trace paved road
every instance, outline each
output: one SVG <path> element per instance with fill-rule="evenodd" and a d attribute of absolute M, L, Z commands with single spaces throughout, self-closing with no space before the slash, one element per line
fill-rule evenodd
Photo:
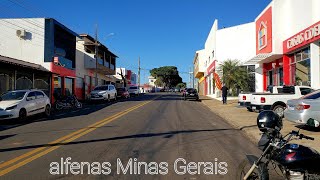
<path fill-rule="evenodd" d="M 0 179 L 100 179 L 104 178 L 113 179 L 235 179 L 235 169 L 247 153 L 255 154 L 259 153 L 255 145 L 248 141 L 241 131 L 233 128 L 222 119 L 199 102 L 193 101 L 184 101 L 176 94 L 161 93 L 163 94 L 151 94 L 133 98 L 128 101 L 109 104 L 88 105 L 84 109 L 76 111 L 67 111 L 58 113 L 48 120 L 39 118 L 33 122 L 16 126 L 2 126 L 0 133 L 0 169 Z M 71 157 L 67 175 L 66 166 L 60 161 L 66 159 Z M 70 166 L 74 169 L 73 173 L 81 173 L 81 169 L 85 175 L 71 175 Z M 130 176 L 130 168 L 125 172 L 127 164 L 131 160 L 132 173 Z M 53 173 L 59 173 L 63 175 L 50 175 L 50 168 Z M 189 172 L 183 168 L 188 168 L 189 163 Z M 144 174 L 146 168 L 148 176 Z M 206 170 L 208 176 L 202 171 Z"/>

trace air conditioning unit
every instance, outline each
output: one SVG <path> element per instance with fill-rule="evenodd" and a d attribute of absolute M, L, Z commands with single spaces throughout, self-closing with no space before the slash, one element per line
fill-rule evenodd
<path fill-rule="evenodd" d="M 26 31 L 24 30 L 18 30 L 17 29 L 16 34 L 18 37 L 22 38 L 26 37 Z"/>

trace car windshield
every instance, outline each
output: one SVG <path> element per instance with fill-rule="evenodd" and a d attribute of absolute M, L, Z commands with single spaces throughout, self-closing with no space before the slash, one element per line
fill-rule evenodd
<path fill-rule="evenodd" d="M 117 91 L 125 91 L 125 89 L 123 88 L 117 88 Z"/>
<path fill-rule="evenodd" d="M 95 88 L 93 89 L 95 90 L 108 90 L 108 87 L 106 86 L 99 86 Z"/>
<path fill-rule="evenodd" d="M 19 100 L 23 99 L 23 98 L 26 93 L 26 91 L 12 91 L 14 92 L 9 92 L 1 96 L 1 100 L 4 101 L 15 100 Z"/>
<path fill-rule="evenodd" d="M 320 98 L 320 90 L 318 90 L 312 93 L 310 93 L 300 98 L 303 99 L 316 99 Z"/>
<path fill-rule="evenodd" d="M 130 87 L 130 89 L 137 89 L 137 87 Z"/>

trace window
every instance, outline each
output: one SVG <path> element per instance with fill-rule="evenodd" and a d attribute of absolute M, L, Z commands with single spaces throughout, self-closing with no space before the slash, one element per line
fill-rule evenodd
<path fill-rule="evenodd" d="M 35 94 L 37 99 L 44 98 L 45 96 L 42 92 L 38 91 L 36 91 Z"/>
<path fill-rule="evenodd" d="M 35 98 L 35 92 L 30 92 L 27 97 L 29 100 L 35 100 L 36 96 Z"/>
<path fill-rule="evenodd" d="M 272 71 L 268 71 L 268 85 L 273 85 L 273 71 L 271 70 Z"/>
<path fill-rule="evenodd" d="M 282 86 L 283 84 L 283 68 L 282 67 L 278 69 L 278 80 L 279 84 L 277 85 Z"/>
<path fill-rule="evenodd" d="M 267 28 L 264 22 L 261 22 L 258 34 L 258 44 L 259 50 L 260 50 L 267 46 Z"/>
<path fill-rule="evenodd" d="M 291 78 L 292 84 L 300 85 L 305 85 L 310 86 L 311 84 L 311 71 L 310 52 L 310 47 L 308 47 L 294 54 L 294 58 L 290 59 L 292 60 L 291 67 Z"/>
<path fill-rule="evenodd" d="M 301 99 L 316 99 L 320 98 L 320 91 L 318 91 L 320 90 L 316 91 L 307 95 L 302 97 Z"/>
<path fill-rule="evenodd" d="M 306 95 L 312 92 L 312 89 L 308 88 L 300 88 L 301 94 L 302 95 Z"/>

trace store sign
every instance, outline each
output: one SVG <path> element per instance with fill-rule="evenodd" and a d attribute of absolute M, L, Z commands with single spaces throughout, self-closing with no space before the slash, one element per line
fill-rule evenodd
<path fill-rule="evenodd" d="M 305 45 L 305 44 L 318 40 L 320 37 L 320 22 L 319 22 L 304 30 L 290 38 L 285 41 L 284 42 L 284 53 L 285 53 L 293 49 L 295 49 Z"/>

